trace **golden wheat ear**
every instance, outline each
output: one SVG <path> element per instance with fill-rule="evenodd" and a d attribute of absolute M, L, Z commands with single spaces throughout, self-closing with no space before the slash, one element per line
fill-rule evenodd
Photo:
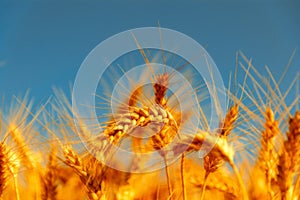
<path fill-rule="evenodd" d="M 282 200 L 283 199 L 292 199 L 294 186 L 294 178 L 299 167 L 300 161 L 300 152 L 299 148 L 300 144 L 300 111 L 296 111 L 296 112 L 293 118 L 292 116 L 289 121 L 289 129 L 286 135 L 287 135 L 287 139 L 283 142 L 282 152 L 279 157 L 278 172 L 278 183 L 281 193 Z"/>
<path fill-rule="evenodd" d="M 275 143 L 276 137 L 281 134 L 280 133 L 279 125 L 277 120 L 275 120 L 274 114 L 271 108 L 267 108 L 266 110 L 265 119 L 264 130 L 262 131 L 261 144 L 261 148 L 259 152 L 257 164 L 264 176 L 265 181 L 267 188 L 268 198 L 274 198 L 275 196 L 275 192 L 273 188 L 272 189 L 273 183 L 277 181 L 277 175 L 278 171 L 277 168 L 278 160 L 278 156 L 275 147 Z M 256 172 L 259 173 L 261 172 Z"/>
<path fill-rule="evenodd" d="M 20 162 L 19 157 L 15 154 L 11 148 L 10 148 L 2 141 L 0 144 L 0 199 L 2 199 L 4 191 L 5 191 L 9 183 L 9 179 L 13 177 L 13 182 L 15 197 L 15 199 L 19 200 L 20 198 L 18 180 L 18 171 L 20 167 Z"/>
<path fill-rule="evenodd" d="M 166 101 L 165 96 L 168 89 L 169 81 L 168 82 L 169 76 L 169 74 L 167 73 L 163 73 L 165 74 L 159 75 L 155 78 L 157 79 L 153 87 L 154 87 L 155 102 L 159 105 L 165 107 L 167 102 Z"/>
<path fill-rule="evenodd" d="M 42 200 L 53 200 L 57 199 L 57 189 L 58 185 L 57 180 L 58 180 L 57 171 L 58 166 L 57 163 L 57 156 L 56 152 L 52 146 L 48 156 L 48 161 L 44 175 L 41 176 L 43 188 L 42 186 Z"/>
<path fill-rule="evenodd" d="M 64 158 L 64 163 L 73 169 L 77 174 L 84 185 L 86 186 L 89 199 L 93 200 L 98 199 L 105 199 L 105 194 L 103 191 L 103 187 L 102 189 L 103 183 L 102 164 L 97 160 L 93 157 L 91 156 L 86 160 L 82 160 L 82 158 L 70 147 L 72 146 L 63 146 L 63 151 L 65 159 Z"/>
<path fill-rule="evenodd" d="M 7 166 L 8 164 L 7 151 L 6 146 L 2 141 L 0 144 L 0 198 L 1 198 L 3 193 L 6 188 L 7 184 L 7 180 L 9 175 L 9 171 Z"/>

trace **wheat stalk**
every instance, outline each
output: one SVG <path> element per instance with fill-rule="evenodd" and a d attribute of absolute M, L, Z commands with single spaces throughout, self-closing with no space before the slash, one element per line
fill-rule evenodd
<path fill-rule="evenodd" d="M 185 159 L 185 153 L 183 152 L 181 156 L 181 162 L 180 164 L 181 168 L 180 166 L 181 176 L 181 180 L 182 192 L 183 200 L 184 200 L 188 199 L 186 197 L 186 190 L 185 183 L 185 179 L 184 175 L 185 175 L 184 171 Z"/>

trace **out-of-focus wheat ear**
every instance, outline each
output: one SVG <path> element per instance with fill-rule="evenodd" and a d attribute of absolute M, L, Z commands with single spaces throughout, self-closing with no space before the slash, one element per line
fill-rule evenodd
<path fill-rule="evenodd" d="M 248 200 L 248 194 L 241 176 L 239 171 L 237 167 L 234 162 L 234 149 L 229 145 L 227 140 L 226 137 L 219 137 L 221 136 L 215 137 L 217 136 L 201 131 L 199 131 L 201 132 L 196 134 L 193 140 L 189 145 L 186 151 L 197 151 L 201 149 L 201 148 L 205 150 L 206 149 L 210 150 L 209 155 L 210 156 L 226 161 L 232 167 L 234 174 L 235 174 L 240 186 L 242 195 L 244 200 Z M 176 153 L 176 149 L 172 151 L 174 151 L 174 153 Z M 180 145 L 178 148 L 180 149 Z"/>
<path fill-rule="evenodd" d="M 29 169 L 34 169 L 35 167 L 36 161 L 33 157 L 32 159 L 32 153 L 28 147 L 22 135 L 22 133 L 20 129 L 15 124 L 11 124 L 9 127 L 9 131 L 12 137 L 18 148 L 16 149 L 19 151 L 20 157 L 25 167 Z"/>
<path fill-rule="evenodd" d="M 56 184 L 57 178 L 57 169 L 56 171 L 57 165 L 57 161 L 56 152 L 53 147 L 52 147 L 48 157 L 48 161 L 45 174 L 42 177 L 43 188 L 42 195 L 42 200 L 53 200 L 57 199 L 57 182 Z"/>
<path fill-rule="evenodd" d="M 290 118 L 289 123 L 289 130 L 287 133 L 287 139 L 284 143 L 282 149 L 282 151 L 279 157 L 278 172 L 278 183 L 281 193 L 281 195 L 282 199 L 287 200 L 292 199 L 293 189 L 294 177 L 297 170 L 299 166 L 300 156 L 300 148 L 299 150 L 300 142 L 300 111 L 297 111 L 294 116 L 295 117 Z"/>
<path fill-rule="evenodd" d="M 262 132 L 261 145 L 261 149 L 259 153 L 258 161 L 258 165 L 261 169 L 265 176 L 269 197 L 271 198 L 275 195 L 273 191 L 272 190 L 272 183 L 276 181 L 277 181 L 277 177 L 278 169 L 277 171 L 278 160 L 278 156 L 275 149 L 274 150 L 276 135 L 277 137 L 280 133 L 278 122 L 278 121 L 275 120 L 273 110 L 272 112 L 271 108 L 267 108 L 266 110 L 265 121 L 265 128 Z"/>
<path fill-rule="evenodd" d="M 5 144 L 2 141 L 0 144 L 0 199 L 2 199 L 2 195 L 5 189 L 6 189 L 8 176 L 9 175 L 7 165 L 8 164 L 7 151 Z"/>
<path fill-rule="evenodd" d="M 15 194 L 15 198 L 18 200 L 20 199 L 17 177 L 18 173 L 17 173 L 20 166 L 19 158 L 17 156 L 12 150 L 8 148 L 4 142 L 2 141 L 0 144 L 0 200 L 2 197 L 3 191 L 4 191 L 7 184 L 8 178 L 12 176 L 13 177 Z"/>
<path fill-rule="evenodd" d="M 204 198 L 206 184 L 209 174 L 214 172 L 221 167 L 224 162 L 223 158 L 213 153 L 209 152 L 204 158 L 204 168 L 206 172 L 204 178 L 202 191 L 200 200 L 203 200 Z M 219 131 L 219 137 L 223 140 L 227 140 L 227 136 L 230 134 L 234 127 L 234 123 L 235 123 L 238 117 L 238 105 L 236 104 L 230 108 L 221 124 Z"/>
<path fill-rule="evenodd" d="M 238 181 L 241 192 L 243 197 L 241 198 L 244 200 L 248 200 L 248 194 L 244 183 L 240 173 L 234 161 L 234 151 L 232 147 L 228 144 L 227 140 L 222 137 L 220 137 L 216 142 L 212 151 L 213 154 L 217 153 L 217 156 L 221 156 L 224 161 L 228 162 L 228 163 L 231 167 Z"/>
<path fill-rule="evenodd" d="M 28 145 L 25 141 L 23 136 L 22 134 L 25 129 L 24 130 L 12 123 L 13 124 L 10 124 L 8 128 L 9 132 L 17 146 L 17 150 L 20 158 L 20 160 L 27 170 L 25 174 L 27 183 L 30 185 L 35 183 L 35 187 L 29 187 L 28 189 L 28 193 L 32 193 L 32 195 L 36 198 L 40 198 L 41 196 L 41 188 L 42 184 L 41 183 L 39 167 L 40 167 L 40 158 L 35 154 L 31 150 Z M 16 183 L 17 179 L 15 179 Z"/>
<path fill-rule="evenodd" d="M 224 162 L 224 160 L 222 158 L 209 153 L 205 156 L 203 162 L 204 164 L 205 174 L 203 182 L 201 195 L 200 200 L 203 200 L 205 195 L 205 191 L 207 183 L 207 181 L 209 174 L 215 172 Z"/>
<path fill-rule="evenodd" d="M 234 123 L 235 123 L 238 117 L 238 105 L 236 104 L 230 108 L 225 117 L 223 121 L 219 130 L 219 135 L 220 139 L 218 140 L 226 142 L 227 144 L 227 136 L 230 134 L 234 127 Z M 207 154 L 204 159 L 204 169 L 206 170 L 207 176 L 211 173 L 215 172 L 223 163 L 223 158 L 218 156 L 216 156 L 213 152 Z"/>
<path fill-rule="evenodd" d="M 211 179 L 206 179 L 206 181 L 205 183 L 201 183 L 201 181 L 197 181 L 193 179 L 191 179 L 191 183 L 195 186 L 201 188 L 201 189 L 205 187 L 208 190 L 215 190 L 221 192 L 225 195 L 232 198 L 229 199 L 240 199 L 237 197 L 239 197 L 237 193 L 236 188 L 232 186 L 232 184 L 229 180 L 229 183 L 225 178 L 224 180 L 222 176 L 220 179 L 218 178 L 219 181 L 218 182 L 210 180 Z M 205 184 L 206 184 L 206 186 L 202 185 Z"/>
<path fill-rule="evenodd" d="M 169 194 L 169 198 L 172 199 L 173 193 L 172 184 L 170 175 L 169 168 L 167 160 L 167 151 L 165 151 L 164 147 L 165 147 L 172 142 L 173 139 L 177 133 L 177 130 L 174 130 L 174 128 L 167 125 L 166 125 L 154 135 L 151 138 L 153 144 L 153 148 L 158 151 L 159 154 L 163 157 L 165 164 L 165 170 L 167 178 L 168 190 Z"/>
<path fill-rule="evenodd" d="M 202 190 L 201 194 L 201 198 L 199 199 L 203 200 L 204 198 L 206 185 L 209 174 L 214 172 L 221 167 L 221 166 L 224 162 L 224 155 L 223 157 L 221 153 L 221 155 L 217 153 L 213 150 L 207 154 L 204 158 L 203 163 L 205 171 L 205 175 L 204 177 Z M 226 136 L 223 137 L 219 138 L 220 139 L 226 141 L 227 144 Z M 225 154 L 227 154 L 226 152 Z"/>
<path fill-rule="evenodd" d="M 72 146 L 64 146 L 63 149 L 65 160 L 64 159 L 65 164 L 74 169 L 74 170 L 80 178 L 81 182 L 85 185 L 87 189 L 87 193 L 90 200 L 97 200 L 101 199 L 101 200 L 106 198 L 105 195 L 102 190 L 103 178 L 102 169 L 102 165 L 93 157 L 92 157 L 85 162 L 81 159 L 79 155 L 70 147 Z"/>

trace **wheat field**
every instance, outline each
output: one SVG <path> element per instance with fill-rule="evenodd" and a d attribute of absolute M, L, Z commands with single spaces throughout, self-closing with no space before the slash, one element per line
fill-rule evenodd
<path fill-rule="evenodd" d="M 21 98 L 16 96 L 10 105 L 2 105 L 0 112 L 0 131 L 1 135 L 0 154 L 0 199 L 35 199 L 50 200 L 80 199 L 100 200 L 169 199 L 173 200 L 208 199 L 274 199 L 295 200 L 300 198 L 300 143 L 299 76 L 289 78 L 290 86 L 282 92 L 281 87 L 282 81 L 275 79 L 270 70 L 267 69 L 268 75 L 262 75 L 243 54 L 239 53 L 238 69 L 244 72 L 245 76 L 240 83 L 236 78 L 231 78 L 232 85 L 227 88 L 227 112 L 218 118 L 219 129 L 209 130 L 208 117 L 200 106 L 198 119 L 201 123 L 196 127 L 189 126 L 190 135 L 177 131 L 190 122 L 191 110 L 177 109 L 178 105 L 171 95 L 167 95 L 171 76 L 168 72 L 148 74 L 153 77 L 153 84 L 130 92 L 126 102 L 119 102 L 118 113 L 113 117 L 108 112 L 98 135 L 92 135 L 82 120 L 79 127 L 75 125 L 71 102 L 62 90 L 54 89 L 55 97 L 51 98 L 38 108 L 34 108 L 29 93 Z M 126 145 L 135 153 L 135 157 L 127 163 L 130 168 L 126 173 L 108 165 L 98 160 L 111 158 L 115 166 L 125 164 L 115 158 L 111 146 Z M 141 155 L 155 150 L 163 167 L 144 173 L 137 173 L 145 167 L 148 157 Z M 143 140 L 135 137 L 130 133 L 142 131 L 152 124 L 164 124 L 154 134 Z M 203 158 L 199 158 L 199 150 L 210 149 Z M 171 154 L 179 158 L 172 162 L 168 159 Z M 109 101 L 110 96 L 99 96 Z"/>

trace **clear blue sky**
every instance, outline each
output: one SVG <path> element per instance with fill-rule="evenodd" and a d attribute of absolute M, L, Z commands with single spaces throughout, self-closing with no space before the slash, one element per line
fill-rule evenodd
<path fill-rule="evenodd" d="M 31 90 L 30 95 L 38 101 L 45 99 L 52 94 L 52 85 L 62 88 L 68 92 L 68 84 L 73 81 L 82 61 L 95 46 L 105 39 L 119 32 L 138 27 L 157 26 L 159 20 L 162 27 L 170 28 L 185 33 L 203 45 L 214 60 L 226 83 L 230 71 L 234 70 L 235 62 L 235 53 L 239 50 L 243 51 L 248 57 L 252 57 L 254 64 L 260 71 L 266 64 L 272 69 L 276 77 L 280 76 L 294 49 L 299 48 L 284 83 L 288 84 L 300 69 L 300 2 L 289 0 L 275 3 L 255 1 L 251 3 L 244 1 L 226 1 L 227 3 L 220 1 L 150 1 L 146 0 L 140 1 L 105 1 L 50 1 L 46 0 L 40 1 L 6 1 L 0 0 L 0 95 L 4 95 L 8 98 L 14 94 L 24 94 L 27 89 Z"/>

